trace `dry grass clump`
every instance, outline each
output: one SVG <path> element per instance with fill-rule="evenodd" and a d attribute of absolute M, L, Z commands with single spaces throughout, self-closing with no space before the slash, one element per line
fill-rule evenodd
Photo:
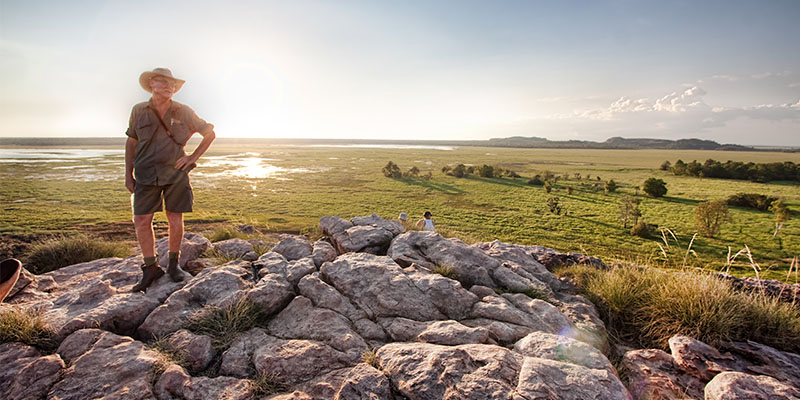
<path fill-rule="evenodd" d="M 610 333 L 618 340 L 646 347 L 666 348 L 669 338 L 676 334 L 687 335 L 713 345 L 722 341 L 737 341 L 752 340 L 772 346 L 782 350 L 796 352 L 800 349 L 800 311 L 788 304 L 760 293 L 745 293 L 736 291 L 726 282 L 709 273 L 696 271 L 666 272 L 650 268 L 634 266 L 619 266 L 607 271 L 591 270 L 586 267 L 564 267 L 556 272 L 562 276 L 569 276 L 598 307 Z"/>
<path fill-rule="evenodd" d="M 215 228 L 209 233 L 207 238 L 213 243 L 226 240 L 235 238 L 246 239 L 252 236 L 244 233 L 236 229 L 235 227 L 226 225 L 227 226 L 219 226 Z"/>
<path fill-rule="evenodd" d="M 115 257 L 126 257 L 131 254 L 129 247 L 122 243 L 90 238 L 85 235 L 77 235 L 72 237 L 60 236 L 54 237 L 36 242 L 31 245 L 27 259 L 28 268 L 35 274 L 40 274 L 52 271 L 70 265 L 91 261 L 102 258 Z"/>
<path fill-rule="evenodd" d="M 289 385 L 283 383 L 278 375 L 270 373 L 258 373 L 255 379 L 251 379 L 250 383 L 254 390 L 254 398 L 259 398 L 283 392 L 289 391 L 290 389 Z"/>
<path fill-rule="evenodd" d="M 378 361 L 377 352 L 375 349 L 371 349 L 365 350 L 361 353 L 361 361 L 377 369 L 379 369 L 378 365 Z"/>
<path fill-rule="evenodd" d="M 24 308 L 17 306 L 3 306 L 0 310 L 0 343 L 19 342 L 48 351 L 54 350 L 57 345 L 52 337 L 54 333 L 44 316 L 44 310 L 33 308 Z"/>
<path fill-rule="evenodd" d="M 207 306 L 190 315 L 186 324 L 185 328 L 197 334 L 207 335 L 212 338 L 212 344 L 215 349 L 222 350 L 228 348 L 237 335 L 254 327 L 264 318 L 257 306 L 245 298 L 241 298 L 224 307 Z"/>
<path fill-rule="evenodd" d="M 532 299 L 537 299 L 545 301 L 549 303 L 554 302 L 547 290 L 536 285 L 532 285 L 527 288 L 523 290 L 514 290 L 503 288 L 494 288 L 495 293 L 501 295 L 505 293 L 515 293 L 523 294 Z"/>
<path fill-rule="evenodd" d="M 456 274 L 454 271 L 452 266 L 442 265 L 435 265 L 431 271 L 435 273 L 443 276 L 450 279 L 456 280 Z"/>

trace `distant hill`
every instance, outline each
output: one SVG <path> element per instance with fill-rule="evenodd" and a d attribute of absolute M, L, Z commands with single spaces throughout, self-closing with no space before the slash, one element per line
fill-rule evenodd
<path fill-rule="evenodd" d="M 517 136 L 506 138 L 494 138 L 489 140 L 487 145 L 503 147 L 560 148 L 614 149 L 645 149 L 720 150 L 753 151 L 758 150 L 752 147 L 733 144 L 721 144 L 714 141 L 691 138 L 675 140 L 661 139 L 612 137 L 603 142 L 598 142 L 578 140 L 560 141 L 552 141 L 539 137 L 524 137 Z"/>

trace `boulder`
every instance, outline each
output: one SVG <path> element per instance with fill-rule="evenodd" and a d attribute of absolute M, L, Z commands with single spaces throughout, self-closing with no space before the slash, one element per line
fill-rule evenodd
<path fill-rule="evenodd" d="M 311 256 L 317 268 L 321 267 L 325 262 L 333 261 L 338 255 L 336 250 L 331 243 L 325 240 L 321 239 L 314 242 L 313 247 L 312 255 Z"/>
<path fill-rule="evenodd" d="M 615 374 L 604 369 L 593 369 L 570 363 L 566 363 L 548 359 L 529 357 L 525 357 L 521 367 L 516 393 L 522 398 L 539 399 L 577 400 L 592 399 L 623 400 L 627 399 L 632 400 L 632 396 Z"/>
<path fill-rule="evenodd" d="M 199 400 L 214 399 L 237 400 L 251 400 L 254 395 L 254 389 L 251 383 L 246 380 L 224 376 L 219 376 L 214 378 L 204 377 L 191 377 L 179 366 L 172 364 L 166 368 L 157 381 L 155 389 L 159 399 L 170 399 Z"/>
<path fill-rule="evenodd" d="M 201 235 L 189 232 L 185 232 L 181 242 L 179 262 L 179 266 L 185 268 L 187 263 L 202 256 L 212 245 L 210 241 Z M 155 245 L 156 250 L 159 260 L 159 264 L 164 267 L 168 267 L 168 255 L 169 249 L 168 236 L 158 240 Z"/>
<path fill-rule="evenodd" d="M 626 352 L 622 360 L 622 364 L 625 369 L 628 380 L 628 389 L 635 399 L 674 399 L 681 398 L 702 399 L 705 382 L 686 372 L 677 365 L 670 354 L 658 349 L 644 349 L 642 350 L 633 350 Z"/>
<path fill-rule="evenodd" d="M 0 398 L 10 400 L 16 400 L 44 398 L 55 382 L 59 380 L 61 370 L 66 366 L 59 354 L 54 354 L 43 356 L 35 348 L 19 343 L 2 343 L 0 347 L 0 392 Z"/>
<path fill-rule="evenodd" d="M 258 328 L 253 328 L 243 333 L 234 340 L 229 348 L 223 353 L 220 368 L 220 374 L 243 378 L 252 377 L 254 370 L 252 359 L 254 352 L 259 348 L 277 339 L 268 335 L 264 329 Z"/>
<path fill-rule="evenodd" d="M 255 368 L 258 373 L 272 375 L 285 384 L 293 385 L 308 381 L 331 371 L 355 365 L 360 361 L 360 355 L 346 354 L 320 342 L 305 340 L 289 340 L 275 339 L 256 349 L 252 357 Z"/>
<path fill-rule="evenodd" d="M 340 255 L 349 252 L 361 252 L 380 255 L 385 254 L 393 238 L 404 230 L 400 222 L 383 219 L 373 214 L 367 217 L 357 217 L 349 221 L 336 217 L 323 217 L 320 221 L 320 227 L 324 234 L 328 236 Z"/>
<path fill-rule="evenodd" d="M 289 261 L 298 260 L 312 255 L 313 245 L 304 237 L 286 235 L 281 240 L 272 250 L 272 251 L 282 255 Z"/>
<path fill-rule="evenodd" d="M 238 258 L 242 259 L 250 253 L 255 254 L 253 245 L 244 239 L 237 238 L 233 238 L 213 243 L 214 250 L 223 256 L 229 258 Z"/>
<path fill-rule="evenodd" d="M 532 332 L 514 344 L 514 351 L 515 351 L 527 357 L 535 357 L 570 363 L 593 369 L 599 369 L 607 371 L 612 374 L 617 374 L 616 370 L 605 356 L 597 349 L 587 344 L 565 336 L 557 335 L 539 331 L 540 332 Z"/>
<path fill-rule="evenodd" d="M 97 336 L 96 342 L 90 344 L 85 352 L 73 359 L 69 367 L 63 372 L 62 379 L 54 385 L 49 393 L 49 398 L 68 400 L 101 398 L 106 399 L 156 399 L 151 382 L 161 358 L 159 354 L 146 348 L 143 343 L 136 341 L 129 337 L 125 337 L 105 332 Z M 79 331 L 72 335 L 87 336 Z"/>
<path fill-rule="evenodd" d="M 180 355 L 184 364 L 190 371 L 197 372 L 205 370 L 217 354 L 212 345 L 212 339 L 208 336 L 195 334 L 185 329 L 181 329 L 168 336 L 166 340 L 169 346 L 177 351 Z"/>
<path fill-rule="evenodd" d="M 475 343 L 489 343 L 489 333 L 488 329 L 482 327 L 472 328 L 451 320 L 445 321 L 433 321 L 421 322 L 403 318 L 394 318 L 390 319 L 381 319 L 380 324 L 394 342 L 421 342 L 445 345 L 455 345 Z"/>
<path fill-rule="evenodd" d="M 758 375 L 751 375 L 739 372 L 722 372 L 714 377 L 705 387 L 705 400 L 763 400 L 786 399 L 800 399 L 800 389 L 768 376 Z"/>
<path fill-rule="evenodd" d="M 393 395 L 391 389 L 391 384 L 389 380 L 382 372 L 367 364 L 361 363 L 349 370 L 342 384 L 333 398 L 335 400 L 373 400 L 392 399 Z"/>
<path fill-rule="evenodd" d="M 363 253 L 350 253 L 338 257 L 335 261 L 324 264 L 319 275 L 327 282 L 331 283 L 338 291 L 347 297 L 362 310 L 367 313 L 368 318 L 373 319 L 380 317 L 392 317 L 399 316 L 420 321 L 448 319 L 440 312 L 432 302 L 403 272 L 401 268 L 388 257 L 374 255 Z"/>
<path fill-rule="evenodd" d="M 306 297 L 298 296 L 283 310 L 270 321 L 268 327 L 271 334 L 280 338 L 289 339 L 308 339 L 322 342 L 343 353 L 353 353 L 356 358 L 368 347 L 366 343 L 357 333 L 352 330 L 350 321 L 340 314 L 328 309 L 314 307 L 313 303 Z"/>
<path fill-rule="evenodd" d="M 268 274 L 259 279 L 255 286 L 246 291 L 245 297 L 258 306 L 262 315 L 269 316 L 283 309 L 295 296 L 293 289 L 292 284 L 285 279 L 284 276 L 277 274 Z"/>
<path fill-rule="evenodd" d="M 449 318 L 456 320 L 463 319 L 467 317 L 473 305 L 480 300 L 477 296 L 463 288 L 461 284 L 457 281 L 429 271 L 414 264 L 408 268 L 404 268 L 403 271 L 407 277 L 411 279 L 415 286 L 426 295 L 437 309 Z"/>

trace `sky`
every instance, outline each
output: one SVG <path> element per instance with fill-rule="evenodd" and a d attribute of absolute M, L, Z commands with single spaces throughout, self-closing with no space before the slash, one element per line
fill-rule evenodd
<path fill-rule="evenodd" d="M 611 137 L 698 138 L 748 145 L 800 146 L 800 1 L 638 1 L 616 0 L 578 1 L 382 1 L 203 1 L 80 1 L 0 0 L 0 137 L 63 137 L 84 136 L 123 137 L 133 105 L 150 97 L 137 83 L 141 72 L 164 66 L 188 83 L 173 98 L 193 108 L 203 118 L 215 124 L 217 137 L 463 140 L 533 135 L 554 140 L 605 140 Z"/>

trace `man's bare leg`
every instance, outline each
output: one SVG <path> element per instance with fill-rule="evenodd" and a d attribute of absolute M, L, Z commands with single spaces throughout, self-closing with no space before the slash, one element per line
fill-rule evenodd
<path fill-rule="evenodd" d="M 166 211 L 166 214 L 169 226 L 169 262 L 167 272 L 169 274 L 173 281 L 178 282 L 183 280 L 183 275 L 178 264 L 180 249 L 184 232 L 183 215 L 182 213 L 178 213 Z"/>
<path fill-rule="evenodd" d="M 158 265 L 155 255 L 155 236 L 152 224 L 153 218 L 153 214 L 147 214 L 143 215 L 134 215 L 133 220 L 136 231 L 137 237 L 145 262 L 142 267 L 143 273 L 142 279 L 133 289 L 134 292 L 143 291 L 164 274 L 164 273 Z"/>

